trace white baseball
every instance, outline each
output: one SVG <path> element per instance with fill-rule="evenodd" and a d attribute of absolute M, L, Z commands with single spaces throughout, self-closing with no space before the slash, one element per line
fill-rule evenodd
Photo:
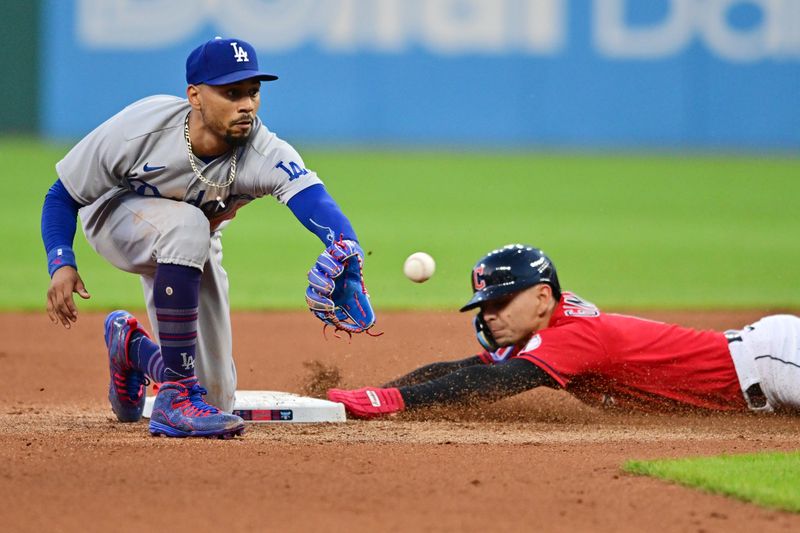
<path fill-rule="evenodd" d="M 417 252 L 410 255 L 404 262 L 403 271 L 406 277 L 412 281 L 420 283 L 427 281 L 435 272 L 435 261 L 429 254 L 422 252 Z"/>

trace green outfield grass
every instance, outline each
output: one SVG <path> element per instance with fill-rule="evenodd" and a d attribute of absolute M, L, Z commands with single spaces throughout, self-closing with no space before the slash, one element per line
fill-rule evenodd
<path fill-rule="evenodd" d="M 629 461 L 622 467 L 625 471 L 636 474 L 656 477 L 717 494 L 722 494 L 762 505 L 800 513 L 800 450 L 789 453 L 762 453 L 738 455 L 723 455 L 714 457 L 689 458 L 673 460 L 639 461 Z"/>
<path fill-rule="evenodd" d="M 454 308 L 468 298 L 470 266 L 488 250 L 513 241 L 542 246 L 556 262 L 563 286 L 606 308 L 706 308 L 719 307 L 800 308 L 800 208 L 800 159 L 787 157 L 644 155 L 588 155 L 512 152 L 475 153 L 408 151 L 316 150 L 296 144 L 309 168 L 317 171 L 354 224 L 367 254 L 366 280 L 377 308 Z M 321 249 L 321 243 L 272 198 L 264 198 L 243 209 L 224 235 L 225 263 L 231 279 L 232 302 L 236 308 L 304 308 L 305 273 Z M 54 165 L 69 148 L 30 140 L 0 139 L 0 176 L 6 192 L 2 237 L 0 307 L 7 309 L 41 309 L 48 281 L 39 231 L 40 208 L 45 193 L 55 178 Z M 80 270 L 93 297 L 82 308 L 141 307 L 141 290 L 136 277 L 116 271 L 89 249 L 80 233 L 75 242 Z M 405 256 L 421 249 L 437 259 L 437 274 L 426 284 L 412 284 L 401 275 Z"/>

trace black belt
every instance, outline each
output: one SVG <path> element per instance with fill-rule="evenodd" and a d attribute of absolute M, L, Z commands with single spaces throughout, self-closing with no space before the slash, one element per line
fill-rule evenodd
<path fill-rule="evenodd" d="M 724 333 L 724 334 L 729 344 L 733 342 L 738 342 L 742 341 L 742 338 L 739 330 L 729 330 Z"/>
<path fill-rule="evenodd" d="M 752 408 L 762 408 L 766 407 L 768 402 L 766 396 L 761 388 L 759 383 L 755 383 L 749 387 L 744 393 L 749 403 Z M 742 338 L 739 330 L 730 330 L 725 332 L 725 336 L 729 345 L 734 342 L 741 342 Z"/>

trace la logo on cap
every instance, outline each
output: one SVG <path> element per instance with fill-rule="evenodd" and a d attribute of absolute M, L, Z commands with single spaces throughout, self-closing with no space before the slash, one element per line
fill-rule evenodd
<path fill-rule="evenodd" d="M 247 51 L 240 47 L 237 42 L 231 42 L 230 44 L 234 51 L 234 57 L 237 62 L 249 62 Z"/>
<path fill-rule="evenodd" d="M 189 85 L 205 84 L 210 85 L 222 85 L 234 83 L 248 79 L 253 79 L 261 81 L 270 81 L 278 79 L 276 75 L 264 72 L 259 70 L 257 53 L 253 46 L 241 38 L 224 39 L 217 37 L 197 47 L 188 55 L 186 62 L 186 80 Z"/>

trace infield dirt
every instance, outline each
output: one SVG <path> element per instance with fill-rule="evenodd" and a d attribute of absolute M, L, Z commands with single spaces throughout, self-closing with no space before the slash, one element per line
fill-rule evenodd
<path fill-rule="evenodd" d="M 315 425 L 250 425 L 245 436 L 232 441 L 151 438 L 146 423 L 117 424 L 106 401 L 107 373 L 101 314 L 83 313 L 71 332 L 50 324 L 45 314 L 0 314 L 0 494 L 4 495 L 0 515 L 3 531 L 323 531 L 742 531 L 800 531 L 799 516 L 620 472 L 624 460 L 760 451 L 799 449 L 800 417 L 711 414 L 624 414 L 589 408 L 560 391 L 535 390 L 481 409 L 404 414 L 387 420 Z M 234 344 L 241 388 L 315 393 L 334 383 L 347 387 L 379 384 L 426 362 L 468 356 L 477 350 L 468 317 L 453 312 L 379 313 L 380 338 L 324 339 L 320 324 L 308 313 L 234 313 Z M 702 328 L 728 329 L 753 321 L 766 312 L 636 312 L 641 316 Z"/>

